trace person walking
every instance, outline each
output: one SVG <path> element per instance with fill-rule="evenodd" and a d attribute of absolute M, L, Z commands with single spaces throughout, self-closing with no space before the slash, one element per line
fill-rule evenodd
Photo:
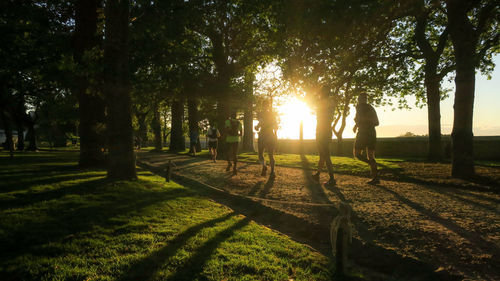
<path fill-rule="evenodd" d="M 320 93 L 317 106 L 317 117 L 316 140 L 319 157 L 317 172 L 312 176 L 313 180 L 319 182 L 320 178 L 320 175 L 324 165 L 326 164 L 329 176 L 329 180 L 323 184 L 327 186 L 335 186 L 336 182 L 333 171 L 333 165 L 331 159 L 330 146 L 332 138 L 332 113 L 333 107 L 330 101 L 327 88 L 323 87 Z"/>
<path fill-rule="evenodd" d="M 375 157 L 376 132 L 375 127 L 379 125 L 379 122 L 377 114 L 374 108 L 367 101 L 367 94 L 363 92 L 358 95 L 358 104 L 356 107 L 355 124 L 353 131 L 356 135 L 353 152 L 354 157 L 366 163 L 370 166 L 371 174 L 371 180 L 367 182 L 370 184 L 376 184 L 380 183 L 378 176 L 377 165 Z"/>
<path fill-rule="evenodd" d="M 194 157 L 195 155 L 196 157 L 196 148 L 198 144 L 199 136 L 199 130 L 198 128 L 194 128 L 194 129 L 190 131 L 190 136 L 189 134 L 190 142 L 190 151 Z"/>
<path fill-rule="evenodd" d="M 220 133 L 218 129 L 211 123 L 208 130 L 207 130 L 208 146 L 209 151 L 211 156 L 211 161 L 212 159 L 214 163 L 216 162 L 218 145 L 218 140 L 220 137 Z"/>
<path fill-rule="evenodd" d="M 237 175 L 237 158 L 238 148 L 240 140 L 240 136 L 242 135 L 242 125 L 240 121 L 235 118 L 235 116 L 230 116 L 225 122 L 226 135 L 227 155 L 227 164 L 226 171 L 230 171 L 232 165 L 233 167 L 233 175 Z M 233 166 L 231 162 L 231 161 L 233 161 Z"/>
<path fill-rule="evenodd" d="M 275 114 L 272 110 L 272 105 L 268 101 L 264 101 L 262 105 L 262 111 L 258 115 L 258 121 L 259 123 L 255 126 L 255 130 L 258 131 L 258 151 L 259 159 L 262 165 L 262 169 L 261 176 L 266 176 L 267 168 L 266 162 L 264 156 L 264 150 L 266 150 L 268 154 L 271 168 L 270 177 L 275 177 L 275 165 L 274 152 L 276 148 L 277 142 L 277 133 L 278 125 Z"/>

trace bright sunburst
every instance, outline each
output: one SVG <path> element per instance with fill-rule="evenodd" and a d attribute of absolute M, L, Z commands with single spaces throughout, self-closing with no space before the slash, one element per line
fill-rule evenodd
<path fill-rule="evenodd" d="M 309 106 L 303 101 L 295 97 L 289 99 L 284 103 L 276 107 L 276 110 L 280 117 L 280 127 L 278 131 L 278 138 L 283 139 L 299 139 L 300 131 L 300 124 L 302 120 L 304 125 L 303 124 L 304 139 L 315 139 L 316 116 Z"/>

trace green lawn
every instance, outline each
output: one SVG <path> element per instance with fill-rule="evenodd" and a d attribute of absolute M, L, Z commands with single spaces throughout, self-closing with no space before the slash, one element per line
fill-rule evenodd
<path fill-rule="evenodd" d="M 15 159 L 9 159 L 6 153 L 0 153 L 0 280 L 290 280 L 329 280 L 331 264 L 326 257 L 267 228 L 261 226 L 223 206 L 204 197 L 195 190 L 173 183 L 165 183 L 164 179 L 145 171 L 139 171 L 139 180 L 130 182 L 111 182 L 105 179 L 105 172 L 100 170 L 80 170 L 76 168 L 77 154 L 68 152 L 42 152 L 38 153 L 16 153 Z"/>

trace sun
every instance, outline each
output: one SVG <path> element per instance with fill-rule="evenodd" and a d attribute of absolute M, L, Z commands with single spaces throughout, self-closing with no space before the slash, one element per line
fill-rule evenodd
<path fill-rule="evenodd" d="M 277 106 L 276 109 L 280 119 L 280 126 L 277 133 L 279 139 L 299 139 L 300 133 L 300 125 L 303 121 L 303 129 L 304 139 L 315 139 L 316 118 L 315 114 L 307 104 L 303 100 L 293 97 L 282 104 Z"/>

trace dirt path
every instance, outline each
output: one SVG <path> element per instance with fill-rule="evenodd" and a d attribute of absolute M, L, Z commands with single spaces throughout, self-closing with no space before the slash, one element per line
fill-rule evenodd
<path fill-rule="evenodd" d="M 232 193 L 253 198 L 263 205 L 289 214 L 326 229 L 336 213 L 335 204 L 342 200 L 350 204 L 354 212 L 355 239 L 359 245 L 351 255 L 354 262 L 389 275 L 399 266 L 391 263 L 398 263 L 406 259 L 419 264 L 427 265 L 444 279 L 500 280 L 500 195 L 490 192 L 428 184 L 411 183 L 393 180 L 384 180 L 376 186 L 366 184 L 367 178 L 348 175 L 336 175 L 338 185 L 333 188 L 327 188 L 310 180 L 311 171 L 308 167 L 307 159 L 303 158 L 303 169 L 278 167 L 276 179 L 272 180 L 260 176 L 260 166 L 252 163 L 240 163 L 238 167 L 238 175 L 234 176 L 229 172 L 225 172 L 226 161 L 211 162 L 205 159 L 162 153 L 139 153 L 139 159 L 153 166 L 164 167 L 169 160 L 173 161 L 178 168 L 177 173 Z M 327 181 L 326 175 L 320 182 Z"/>

